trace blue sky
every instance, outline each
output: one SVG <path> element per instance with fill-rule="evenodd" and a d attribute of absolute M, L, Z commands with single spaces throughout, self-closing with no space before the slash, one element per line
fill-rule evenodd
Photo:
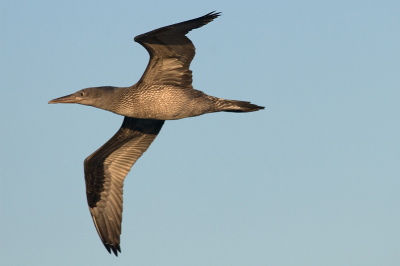
<path fill-rule="evenodd" d="M 228 1 L 56 1 L 34 1 L 2 1 L 0 5 L 0 120 L 0 212 L 0 258 L 5 265 L 170 265 L 400 265 L 400 228 L 400 128 L 399 124 L 400 104 L 400 1 L 246 1 L 239 3 Z M 122 252 L 118 258 L 106 252 L 96 232 L 86 202 L 82 161 L 111 137 L 121 125 L 122 117 L 108 112 L 80 105 L 47 105 L 50 99 L 66 95 L 85 87 L 109 85 L 130 86 L 138 80 L 146 67 L 148 55 L 145 49 L 132 40 L 135 36 L 159 27 L 201 16 L 214 9 L 224 14 L 208 25 L 188 33 L 197 51 L 192 66 L 195 88 L 217 97 L 251 101 L 267 108 L 263 111 L 245 114 L 219 113 L 166 123 L 155 141 L 126 178 L 124 189 L 124 206 L 121 243 Z"/>

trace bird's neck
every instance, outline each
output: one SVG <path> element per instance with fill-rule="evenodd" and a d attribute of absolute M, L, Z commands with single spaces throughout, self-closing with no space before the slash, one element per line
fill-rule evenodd
<path fill-rule="evenodd" d="M 124 115 L 121 111 L 121 106 L 125 106 L 124 102 L 128 101 L 126 99 L 129 94 L 130 87 L 99 87 L 98 89 L 102 90 L 102 94 L 93 105 L 94 107 L 105 110 L 110 111 L 117 114 Z"/>

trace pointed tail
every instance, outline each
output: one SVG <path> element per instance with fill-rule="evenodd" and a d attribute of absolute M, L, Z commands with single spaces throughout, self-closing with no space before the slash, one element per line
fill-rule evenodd
<path fill-rule="evenodd" d="M 266 107 L 256 105 L 249 102 L 243 101 L 242 101 L 219 99 L 219 100 L 216 104 L 217 110 L 219 111 L 232 112 L 252 112 L 260 110 L 265 108 Z"/>

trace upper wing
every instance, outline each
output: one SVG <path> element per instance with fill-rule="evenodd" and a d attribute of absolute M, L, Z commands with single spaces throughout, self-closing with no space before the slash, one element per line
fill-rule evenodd
<path fill-rule="evenodd" d="M 137 36 L 133 39 L 146 48 L 150 55 L 150 60 L 144 73 L 138 83 L 162 85 L 171 85 L 192 88 L 192 71 L 188 69 L 195 54 L 195 48 L 192 42 L 185 35 L 190 31 L 205 25 L 218 17 L 220 13 L 212 12 L 201 17 L 183 22 L 164 27 Z"/>
<path fill-rule="evenodd" d="M 141 155 L 145 152 L 156 137 L 164 123 L 164 120 L 137 119 L 125 117 L 122 126 L 114 136 L 95 152 L 85 159 L 84 166 L 87 200 L 92 217 L 100 238 L 108 251 L 112 250 L 116 256 L 118 251 L 121 252 L 119 244 L 120 240 L 122 216 L 122 205 L 123 181 L 133 165 Z"/>

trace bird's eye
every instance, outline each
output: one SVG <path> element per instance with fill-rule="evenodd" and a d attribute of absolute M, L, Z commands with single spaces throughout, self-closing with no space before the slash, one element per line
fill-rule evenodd
<path fill-rule="evenodd" d="M 84 96 L 84 92 L 82 92 L 81 91 L 80 96 Z"/>

